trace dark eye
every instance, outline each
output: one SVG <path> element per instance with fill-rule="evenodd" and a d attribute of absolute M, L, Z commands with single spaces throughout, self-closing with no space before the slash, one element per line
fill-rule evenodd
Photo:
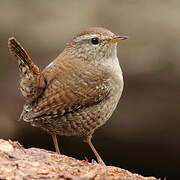
<path fill-rule="evenodd" d="M 92 38 L 91 40 L 92 44 L 96 45 L 99 44 L 99 39 L 95 37 L 96 38 Z"/>

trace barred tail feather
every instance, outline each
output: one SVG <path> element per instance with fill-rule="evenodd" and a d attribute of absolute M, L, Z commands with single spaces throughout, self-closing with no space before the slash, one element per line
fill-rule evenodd
<path fill-rule="evenodd" d="M 45 80 L 41 72 L 37 66 L 34 63 L 26 51 L 18 41 L 13 37 L 10 37 L 8 41 L 8 46 L 11 54 L 17 58 L 20 74 L 21 79 L 20 84 L 20 89 L 24 97 L 26 102 L 29 103 L 35 100 L 42 92 L 45 86 Z"/>

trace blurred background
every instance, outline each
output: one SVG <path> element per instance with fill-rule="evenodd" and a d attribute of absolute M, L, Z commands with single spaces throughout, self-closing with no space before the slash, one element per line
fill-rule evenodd
<path fill-rule="evenodd" d="M 179 169 L 180 163 L 180 55 L 180 0 L 132 0 L 110 1 L 105 0 L 91 1 L 41 0 L 22 1 L 20 0 L 2 0 L 0 7 L 0 138 L 17 140 L 27 148 L 32 147 L 37 147 L 49 150 L 55 150 L 50 136 L 45 132 L 39 129 L 35 128 L 24 122 L 17 122 L 23 107 L 23 99 L 18 88 L 18 81 L 19 77 L 16 60 L 8 54 L 7 41 L 9 37 L 14 36 L 19 40 L 28 51 L 37 65 L 42 69 L 56 57 L 63 49 L 66 42 L 70 41 L 75 34 L 88 27 L 97 26 L 105 27 L 117 34 L 121 34 L 129 36 L 128 40 L 119 43 L 118 50 L 118 56 L 124 73 L 125 87 L 121 100 L 116 111 L 106 125 L 97 130 L 93 137 L 94 144 L 107 165 L 117 166 L 128 170 L 135 173 L 139 173 L 145 176 L 167 177 L 167 179 L 179 179 L 180 175 Z M 94 156 L 87 144 L 83 143 L 78 137 L 58 137 L 59 142 L 62 153 L 80 159 L 87 157 L 90 161 Z"/>

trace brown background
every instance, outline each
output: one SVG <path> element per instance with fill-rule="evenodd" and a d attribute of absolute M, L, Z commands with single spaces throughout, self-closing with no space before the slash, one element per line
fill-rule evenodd
<path fill-rule="evenodd" d="M 66 42 L 70 41 L 76 33 L 90 26 L 100 26 L 105 27 L 117 34 L 123 34 L 129 36 L 129 39 L 118 44 L 118 54 L 124 74 L 125 84 L 123 95 L 116 111 L 106 125 L 96 131 L 93 140 L 96 147 L 102 156 L 107 165 L 115 165 L 146 176 L 151 175 L 158 177 L 167 177 L 170 179 L 179 179 L 180 143 L 180 113 L 179 109 L 180 101 L 180 0 L 149 0 L 90 1 L 78 0 L 80 1 L 55 0 L 51 1 L 47 0 L 33 0 L 29 1 L 13 0 L 2 0 L 0 4 L 0 118 L 0 138 L 10 139 L 19 141 L 26 147 L 38 147 L 53 150 L 53 145 L 50 136 L 40 129 L 34 128 L 24 122 L 18 123 L 17 120 L 21 112 L 23 104 L 23 99 L 18 89 L 18 74 L 16 60 L 10 56 L 7 47 L 7 38 L 14 35 L 28 50 L 37 65 L 42 69 L 62 51 Z M 64 154 L 82 159 L 87 156 L 90 159 L 94 157 L 87 144 L 84 144 L 78 137 L 59 137 L 60 146 Z"/>

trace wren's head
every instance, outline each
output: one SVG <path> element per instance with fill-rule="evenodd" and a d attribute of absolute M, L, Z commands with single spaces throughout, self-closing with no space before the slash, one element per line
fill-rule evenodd
<path fill-rule="evenodd" d="M 82 59 L 90 62 L 94 61 L 99 62 L 102 60 L 111 58 L 111 56 L 114 57 L 116 57 L 116 50 L 117 42 L 119 42 L 121 40 L 127 39 L 127 36 L 117 36 L 110 31 L 104 28 L 96 27 L 92 28 L 90 28 L 80 33 L 75 37 L 73 39 L 70 43 L 68 43 L 65 49 L 65 51 L 68 51 L 73 57 Z"/>

